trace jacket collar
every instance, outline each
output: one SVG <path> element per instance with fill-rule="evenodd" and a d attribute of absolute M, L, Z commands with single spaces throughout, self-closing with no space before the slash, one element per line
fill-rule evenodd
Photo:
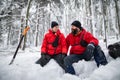
<path fill-rule="evenodd" d="M 71 33 L 73 36 L 79 36 L 85 32 L 87 31 L 83 28 L 82 31 L 81 30 L 78 34 L 74 35 Z"/>
<path fill-rule="evenodd" d="M 60 35 L 61 33 L 59 29 L 58 30 L 55 34 L 56 35 Z M 52 34 L 54 34 L 52 30 L 50 29 L 49 28 L 49 33 Z"/>

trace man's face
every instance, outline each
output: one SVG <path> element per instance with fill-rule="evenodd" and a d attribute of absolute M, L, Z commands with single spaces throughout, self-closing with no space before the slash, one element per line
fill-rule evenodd
<path fill-rule="evenodd" d="M 74 33 L 74 35 L 77 34 L 80 30 L 80 29 L 73 25 L 72 24 L 71 30 L 73 35 Z"/>
<path fill-rule="evenodd" d="M 73 30 L 77 29 L 77 27 L 73 25 L 72 25 L 71 29 Z"/>
<path fill-rule="evenodd" d="M 52 29 L 53 32 L 57 32 L 59 28 L 59 26 L 54 26 Z"/>

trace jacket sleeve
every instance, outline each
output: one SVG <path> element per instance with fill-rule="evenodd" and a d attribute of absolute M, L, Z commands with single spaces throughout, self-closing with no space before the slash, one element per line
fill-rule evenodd
<path fill-rule="evenodd" d="M 67 53 L 70 45 L 69 36 L 69 35 L 66 37 L 66 39 L 67 51 Z"/>
<path fill-rule="evenodd" d="M 94 43 L 95 46 L 97 46 L 99 42 L 97 38 L 94 37 L 91 33 L 87 32 L 86 32 L 85 36 L 85 40 L 89 43 L 87 44 L 92 43 Z"/>
<path fill-rule="evenodd" d="M 43 39 L 42 45 L 41 48 L 41 53 L 47 53 L 47 35 L 45 35 Z"/>
<path fill-rule="evenodd" d="M 67 54 L 67 47 L 64 35 L 62 33 L 61 35 L 61 41 L 62 49 L 62 53 Z"/>

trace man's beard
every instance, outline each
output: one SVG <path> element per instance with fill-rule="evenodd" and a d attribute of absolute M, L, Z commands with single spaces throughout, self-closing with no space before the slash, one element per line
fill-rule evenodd
<path fill-rule="evenodd" d="M 72 29 L 72 34 L 74 35 L 78 33 L 78 29 Z"/>

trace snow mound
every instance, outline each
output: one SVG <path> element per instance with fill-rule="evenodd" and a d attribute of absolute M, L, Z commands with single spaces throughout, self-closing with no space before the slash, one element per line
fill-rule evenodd
<path fill-rule="evenodd" d="M 114 61 L 111 57 L 107 57 L 107 58 L 109 61 L 109 63 L 105 66 L 100 66 L 98 69 L 94 60 L 92 61 L 86 61 L 82 60 L 78 62 L 73 64 L 74 67 L 76 72 L 76 75 L 72 75 L 64 72 L 64 70 L 57 64 L 55 60 L 51 59 L 49 63 L 44 67 L 42 67 L 39 65 L 34 63 L 39 59 L 40 55 L 41 54 L 37 51 L 27 49 L 27 51 L 23 52 L 19 52 L 13 64 L 12 65 L 8 65 L 10 61 L 11 60 L 13 55 L 1 55 L 0 58 L 0 80 L 120 80 L 120 73 L 119 69 L 120 65 L 120 58 L 118 58 L 115 60 Z"/>

